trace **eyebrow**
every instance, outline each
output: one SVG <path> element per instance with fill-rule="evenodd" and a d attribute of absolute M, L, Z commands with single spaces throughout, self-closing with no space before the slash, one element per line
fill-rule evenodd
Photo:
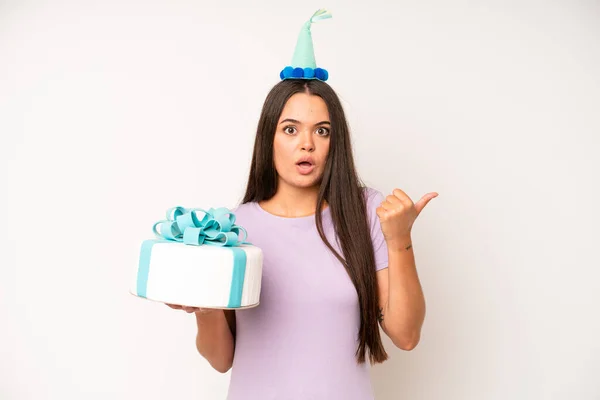
<path fill-rule="evenodd" d="M 287 118 L 283 120 L 278 124 L 282 124 L 288 122 L 289 122 L 301 125 L 301 122 L 297 120 L 289 118 Z M 326 124 L 330 125 L 332 124 L 328 121 L 323 121 L 316 123 L 315 126 L 324 125 Z"/>

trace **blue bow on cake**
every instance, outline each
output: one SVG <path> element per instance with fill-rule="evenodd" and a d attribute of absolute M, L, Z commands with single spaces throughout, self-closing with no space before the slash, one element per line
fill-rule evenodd
<path fill-rule="evenodd" d="M 154 224 L 153 231 L 157 237 L 171 241 L 177 241 L 189 245 L 196 245 L 237 246 L 246 243 L 247 233 L 244 228 L 235 224 L 236 219 L 235 214 L 225 207 L 216 208 L 211 208 L 207 211 L 199 208 L 189 209 L 180 206 L 176 206 L 167 210 L 166 219 L 158 222 Z M 240 238 L 240 232 L 244 232 L 244 237 Z M 200 219 L 198 213 L 203 213 Z M 156 230 L 159 225 L 161 230 Z"/>

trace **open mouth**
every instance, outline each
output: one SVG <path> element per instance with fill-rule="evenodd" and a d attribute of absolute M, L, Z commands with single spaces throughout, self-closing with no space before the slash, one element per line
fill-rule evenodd
<path fill-rule="evenodd" d="M 308 161 L 301 161 L 296 164 L 297 166 L 298 172 L 303 175 L 307 175 L 311 173 L 314 169 L 314 164 Z"/>

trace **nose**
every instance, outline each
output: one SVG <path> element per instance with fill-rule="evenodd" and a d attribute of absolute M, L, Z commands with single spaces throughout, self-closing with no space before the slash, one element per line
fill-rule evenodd
<path fill-rule="evenodd" d="M 302 150 L 310 152 L 313 152 L 315 149 L 315 144 L 313 134 L 308 130 L 306 130 L 302 133 L 301 138 L 301 146 Z"/>

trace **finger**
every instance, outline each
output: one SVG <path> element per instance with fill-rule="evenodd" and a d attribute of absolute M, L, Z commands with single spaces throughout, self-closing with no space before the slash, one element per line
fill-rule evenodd
<path fill-rule="evenodd" d="M 400 204 L 399 202 L 395 205 L 391 203 L 386 200 L 384 200 L 380 205 L 380 207 L 384 209 L 384 211 L 394 210 L 396 207 L 397 209 L 397 205 Z"/>
<path fill-rule="evenodd" d="M 183 310 L 187 312 L 187 313 L 191 313 L 195 312 L 195 307 L 182 306 Z"/>
<path fill-rule="evenodd" d="M 402 202 L 402 200 L 396 196 L 394 195 L 388 195 L 387 197 L 386 195 L 385 201 L 393 205 L 393 204 L 397 204 Z"/>
<path fill-rule="evenodd" d="M 415 208 L 418 216 L 420 213 L 429 202 L 430 201 L 434 198 L 438 196 L 438 193 L 434 192 L 425 195 L 415 204 Z"/>
<path fill-rule="evenodd" d="M 165 303 L 167 306 L 173 309 L 181 309 L 181 306 L 173 304 Z"/>
<path fill-rule="evenodd" d="M 381 219 L 385 217 L 386 215 L 386 209 L 381 206 L 379 206 L 376 210 L 377 216 Z"/>
<path fill-rule="evenodd" d="M 397 188 L 392 191 L 393 195 L 403 202 L 402 203 L 412 206 L 413 204 L 412 200 L 411 199 L 405 192 L 400 189 Z"/>

